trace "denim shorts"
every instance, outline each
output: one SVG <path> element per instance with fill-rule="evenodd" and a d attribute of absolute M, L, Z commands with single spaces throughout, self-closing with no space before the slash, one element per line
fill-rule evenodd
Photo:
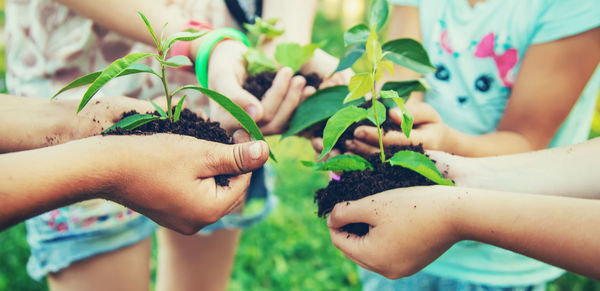
<path fill-rule="evenodd" d="M 415 290 L 424 291 L 546 291 L 546 284 L 533 285 L 529 286 L 503 287 L 484 285 L 475 283 L 440 277 L 422 272 L 416 274 L 409 277 L 393 280 L 388 279 L 378 274 L 360 267 L 358 267 L 358 273 L 363 285 L 363 291 L 411 291 Z"/>
<path fill-rule="evenodd" d="M 27 271 L 33 279 L 40 280 L 49 273 L 56 272 L 67 267 L 72 263 L 103 253 L 113 251 L 139 242 L 153 234 L 158 226 L 151 220 L 139 214 L 112 202 L 96 199 L 53 210 L 30 219 L 25 222 L 27 229 L 27 239 L 31 252 L 27 265 Z M 273 184 L 273 176 L 270 168 L 264 167 L 254 172 L 247 196 L 247 204 L 258 203 L 262 207 L 251 213 L 245 211 L 240 214 L 230 213 L 213 224 L 202 229 L 198 234 L 206 234 L 221 229 L 247 228 L 263 220 L 274 208 L 279 200 L 272 194 Z"/>

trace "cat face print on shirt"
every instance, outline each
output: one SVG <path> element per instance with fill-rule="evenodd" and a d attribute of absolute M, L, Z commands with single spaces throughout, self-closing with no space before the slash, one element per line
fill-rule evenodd
<path fill-rule="evenodd" d="M 473 115 L 465 117 L 464 121 L 454 121 L 473 123 L 474 133 L 484 133 L 496 125 L 504 110 L 512 87 L 514 83 L 515 69 L 520 59 L 517 50 L 510 45 L 508 41 L 503 39 L 494 32 L 485 33 L 474 40 L 460 41 L 451 41 L 453 36 L 442 24 L 429 48 L 430 57 L 437 70 L 427 78 L 432 90 L 427 95 L 427 102 L 433 105 L 444 119 L 444 115 L 455 114 Z"/>

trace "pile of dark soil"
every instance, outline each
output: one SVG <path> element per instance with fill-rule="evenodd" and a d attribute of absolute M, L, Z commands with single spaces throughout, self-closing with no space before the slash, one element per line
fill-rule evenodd
<path fill-rule="evenodd" d="M 323 217 L 329 213 L 337 203 L 355 200 L 391 189 L 416 186 L 434 185 L 435 183 L 427 178 L 409 169 L 398 166 L 392 166 L 388 163 L 382 163 L 380 159 L 379 153 L 368 156 L 367 159 L 373 166 L 374 170 L 367 169 L 363 171 L 354 171 L 342 173 L 339 181 L 331 180 L 326 188 L 318 190 L 314 199 L 318 206 L 318 216 Z M 398 151 L 407 150 L 424 153 L 422 145 L 415 146 L 412 145 L 408 146 L 394 146 L 386 149 L 386 157 L 389 158 Z M 369 226 L 365 224 L 357 223 L 344 226 L 343 230 L 362 236 L 368 232 Z"/>
<path fill-rule="evenodd" d="M 265 93 L 271 86 L 277 72 L 263 72 L 256 75 L 247 77 L 242 87 L 253 95 L 260 100 L 261 100 Z M 300 75 L 304 77 L 307 81 L 306 86 L 312 86 L 316 89 L 318 89 L 320 84 L 321 84 L 322 80 L 316 73 L 313 73 L 306 75 L 299 73 L 295 75 Z"/>
<path fill-rule="evenodd" d="M 133 130 L 126 130 L 119 128 L 108 132 L 102 135 L 141 135 L 159 133 L 170 133 L 191 136 L 199 139 L 217 142 L 227 144 L 233 144 L 232 139 L 220 125 L 218 122 L 212 122 L 209 120 L 205 120 L 188 109 L 183 109 L 178 122 L 174 123 L 167 120 L 163 120 L 159 119 L 145 124 Z M 215 182 L 220 186 L 229 186 L 229 175 L 220 175 L 215 177 Z M 131 111 L 123 114 L 123 118 L 139 113 L 135 111 Z M 153 114 L 160 117 L 159 113 L 155 111 Z"/>

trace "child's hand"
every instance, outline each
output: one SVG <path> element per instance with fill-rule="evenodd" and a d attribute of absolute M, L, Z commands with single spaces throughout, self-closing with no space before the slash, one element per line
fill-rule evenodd
<path fill-rule="evenodd" d="M 242 88 L 246 75 L 246 65 L 243 55 L 247 48 L 238 41 L 223 41 L 216 46 L 211 55 L 209 66 L 209 87 L 214 90 L 232 99 L 232 101 L 241 106 L 254 120 L 261 127 L 261 131 L 266 135 L 277 134 L 286 129 L 293 113 L 302 100 L 314 93 L 314 88 L 309 87 L 305 88 L 305 79 L 300 76 L 294 76 L 290 68 L 283 68 L 279 70 L 270 89 L 266 92 L 261 101 L 247 91 Z M 241 127 L 237 121 L 227 112 L 222 108 L 211 102 L 211 118 L 220 122 L 222 126 L 230 132 Z"/>
<path fill-rule="evenodd" d="M 105 158 L 115 169 L 106 172 L 113 176 L 110 180 L 110 191 L 106 191 L 103 197 L 123 204 L 149 217 L 164 226 L 185 234 L 193 234 L 203 227 L 214 222 L 229 212 L 244 200 L 252 171 L 262 166 L 268 160 L 268 146 L 262 141 L 229 145 L 201 140 L 192 137 L 169 134 L 156 134 L 148 136 L 106 136 L 90 138 L 87 142 L 96 140 L 101 149 L 112 157 Z M 237 175 L 229 177 L 229 186 L 217 186 L 214 177 L 217 175 Z M 249 141 L 247 134 L 238 131 L 233 135 L 236 142 Z"/>
<path fill-rule="evenodd" d="M 384 148 L 394 145 L 403 145 L 418 144 L 422 143 L 425 149 L 437 150 L 444 151 L 448 151 L 447 139 L 449 132 L 449 128 L 442 121 L 438 113 L 429 104 L 422 102 L 408 102 L 406 105 L 407 110 L 411 113 L 414 118 L 414 127 L 411 132 L 408 140 L 402 131 L 388 131 L 383 137 Z M 354 133 L 355 139 L 347 141 L 346 146 L 348 150 L 365 155 L 371 154 L 379 151 L 379 142 L 376 128 L 371 126 L 359 126 Z M 402 123 L 402 112 L 397 108 L 393 108 L 389 113 L 391 120 L 399 125 Z"/>
<path fill-rule="evenodd" d="M 396 279 L 414 274 L 436 259 L 460 239 L 453 222 L 453 211 L 451 200 L 456 188 L 441 186 L 430 186 L 390 190 L 355 201 L 338 203 L 329 215 L 327 220 L 333 245 L 342 251 L 345 256 L 365 268 L 381 274 L 390 279 Z M 340 228 L 350 223 L 365 223 L 370 225 L 368 233 L 362 237 L 342 231 Z"/>

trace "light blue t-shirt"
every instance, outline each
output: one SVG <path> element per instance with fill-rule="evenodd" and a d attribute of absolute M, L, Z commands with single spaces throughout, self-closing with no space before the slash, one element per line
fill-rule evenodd
<path fill-rule="evenodd" d="M 425 94 L 425 101 L 434 107 L 447 125 L 467 134 L 479 135 L 495 131 L 504 111 L 525 52 L 530 45 L 548 42 L 583 32 L 600 25 L 600 0 L 488 0 L 471 7 L 467 0 L 390 0 L 395 4 L 419 6 L 423 43 L 438 71 L 425 76 L 432 89 Z M 558 277 L 563 271 L 559 269 L 503 249 L 480 243 L 467 241 L 458 243 L 435 262 L 426 268 L 424 272 L 443 277 L 474 282 L 484 285 L 505 286 L 537 285 Z M 600 83 L 600 68 L 595 74 L 551 143 L 550 147 L 577 143 L 587 139 Z"/>

